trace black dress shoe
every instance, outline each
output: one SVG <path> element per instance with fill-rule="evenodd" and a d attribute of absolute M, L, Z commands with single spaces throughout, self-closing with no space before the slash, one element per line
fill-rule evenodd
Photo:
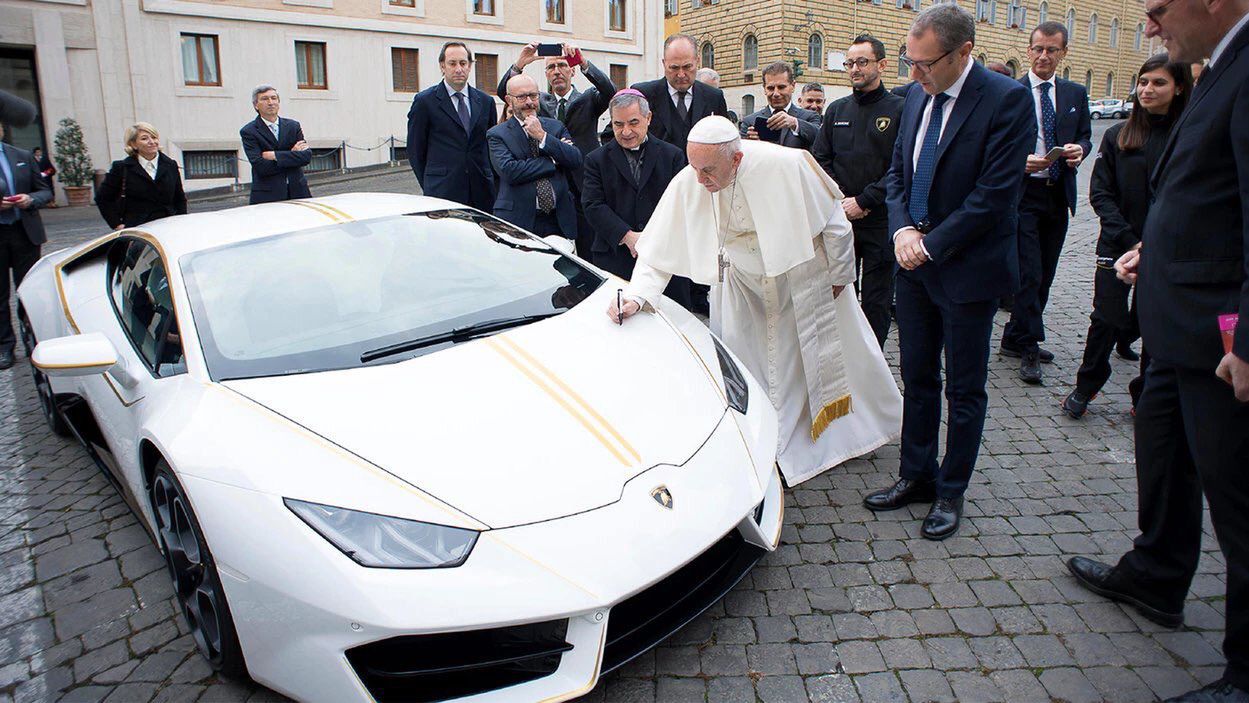
<path fill-rule="evenodd" d="M 1029 351 L 1022 355 L 1019 371 L 1019 375 L 1020 379 L 1029 384 L 1037 385 L 1042 382 L 1042 372 L 1040 366 L 1039 353 L 1035 351 Z"/>
<path fill-rule="evenodd" d="M 929 502 L 935 499 L 935 485 L 931 482 L 903 479 L 899 479 L 893 486 L 867 495 L 863 501 L 864 506 L 873 511 L 887 511 L 901 508 L 912 503 Z"/>
<path fill-rule="evenodd" d="M 1119 357 L 1126 360 L 1135 362 L 1140 360 L 1140 355 L 1132 349 L 1131 344 L 1118 343 L 1116 347 L 1116 351 Z"/>
<path fill-rule="evenodd" d="M 1024 354 L 1020 349 L 1003 345 L 999 349 L 999 355 L 1015 358 L 1021 358 Z M 1046 349 L 1042 348 L 1038 348 L 1040 363 L 1047 364 L 1051 364 L 1054 359 L 1053 353 Z"/>
<path fill-rule="evenodd" d="M 1063 412 L 1073 419 L 1080 419 L 1085 413 L 1089 403 L 1095 395 L 1086 398 L 1077 391 L 1072 391 L 1061 404 Z"/>
<path fill-rule="evenodd" d="M 1182 605 L 1179 611 L 1169 611 L 1158 605 L 1145 602 L 1148 597 L 1143 589 L 1118 573 L 1115 568 L 1105 563 L 1082 557 L 1074 557 L 1067 561 L 1068 569 L 1084 587 L 1099 595 L 1134 606 L 1142 615 L 1153 622 L 1168 628 L 1179 628 L 1183 623 Z"/>
<path fill-rule="evenodd" d="M 958 529 L 963 508 L 963 497 L 957 498 L 937 498 L 923 522 L 921 529 L 921 534 L 924 538 L 938 541 L 946 539 L 956 533 Z"/>
<path fill-rule="evenodd" d="M 1200 689 L 1194 690 L 1180 696 L 1167 699 L 1164 703 L 1249 703 L 1249 692 L 1239 688 L 1226 679 L 1220 679 Z"/>
<path fill-rule="evenodd" d="M 14 365 L 14 351 L 10 349 L 8 350 L 0 350 L 0 370 L 8 369 Z"/>

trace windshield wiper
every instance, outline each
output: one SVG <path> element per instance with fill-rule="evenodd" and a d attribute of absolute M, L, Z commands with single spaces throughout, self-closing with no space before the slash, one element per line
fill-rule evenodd
<path fill-rule="evenodd" d="M 435 334 L 406 341 L 364 352 L 360 358 L 360 363 L 366 363 L 390 356 L 444 343 L 461 343 L 507 329 L 524 325 L 561 314 L 561 312 L 554 312 L 489 320 Z"/>

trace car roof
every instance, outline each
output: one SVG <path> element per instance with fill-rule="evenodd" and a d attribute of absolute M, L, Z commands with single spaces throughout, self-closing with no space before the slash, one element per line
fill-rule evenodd
<path fill-rule="evenodd" d="M 175 260 L 186 254 L 211 248 L 340 223 L 399 215 L 465 207 L 457 203 L 432 197 L 388 193 L 353 193 L 238 207 L 229 209 L 164 218 L 132 229 L 142 231 L 157 241 L 168 257 Z"/>

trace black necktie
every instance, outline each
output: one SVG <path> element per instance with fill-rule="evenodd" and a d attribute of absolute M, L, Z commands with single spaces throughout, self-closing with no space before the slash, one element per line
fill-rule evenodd
<path fill-rule="evenodd" d="M 462 125 L 466 132 L 470 130 L 470 118 L 467 105 L 463 94 L 457 91 L 454 95 L 457 103 L 457 112 Z"/>
<path fill-rule="evenodd" d="M 677 100 L 677 114 L 682 121 L 688 123 L 689 119 L 689 114 L 687 106 L 685 104 L 685 99 L 687 95 L 687 91 L 679 90 L 676 92 Z"/>
<path fill-rule="evenodd" d="M 566 116 L 567 100 L 561 97 L 557 110 L 557 119 L 561 122 L 565 122 Z"/>
<path fill-rule="evenodd" d="M 535 181 L 538 209 L 545 214 L 552 212 L 555 208 L 555 196 L 552 184 L 548 178 L 541 178 Z M 531 156 L 535 158 L 540 156 L 539 144 L 537 140 L 529 138 L 531 149 Z"/>

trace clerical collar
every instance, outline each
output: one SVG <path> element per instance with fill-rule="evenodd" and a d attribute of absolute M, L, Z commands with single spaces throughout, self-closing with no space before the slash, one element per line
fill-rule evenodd
<path fill-rule="evenodd" d="M 626 148 L 622 147 L 626 152 L 634 154 L 640 154 L 645 146 L 648 140 L 648 136 L 643 138 L 643 139 L 636 148 Z"/>
<path fill-rule="evenodd" d="M 867 91 L 862 91 L 855 89 L 853 92 L 854 101 L 858 104 L 872 104 L 882 99 L 887 92 L 882 82 L 880 82 L 875 90 Z"/>

